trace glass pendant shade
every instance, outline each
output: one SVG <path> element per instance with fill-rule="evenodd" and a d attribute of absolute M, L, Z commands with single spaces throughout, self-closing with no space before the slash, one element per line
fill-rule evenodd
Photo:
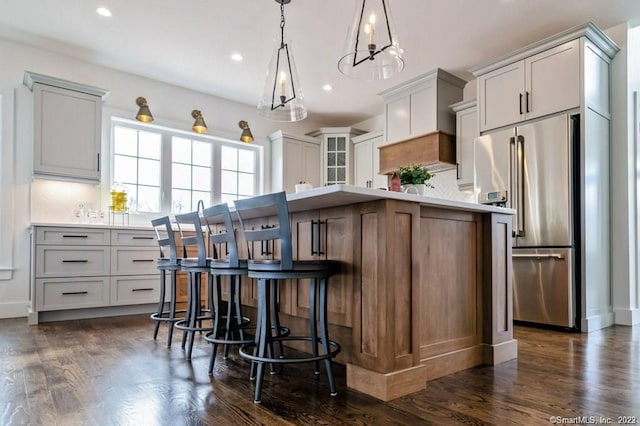
<path fill-rule="evenodd" d="M 280 6 L 281 17 L 280 26 L 280 37 L 271 59 L 267 73 L 265 84 L 258 105 L 258 113 L 265 118 L 277 121 L 295 122 L 306 118 L 307 112 L 304 105 L 303 94 L 301 89 L 290 43 L 285 43 L 284 32 L 285 26 L 284 5 L 290 3 L 291 0 L 275 0 Z"/>
<path fill-rule="evenodd" d="M 278 42 L 271 59 L 264 86 L 258 106 L 258 113 L 265 118 L 277 121 L 283 121 L 292 122 L 302 120 L 307 117 L 307 111 L 304 105 L 304 97 L 300 86 L 297 72 L 291 49 L 290 43 L 281 44 Z"/>
<path fill-rule="evenodd" d="M 343 55 L 338 62 L 338 69 L 344 74 L 350 77 L 363 80 L 381 80 L 393 77 L 404 69 L 404 62 L 402 58 L 403 51 L 399 45 L 389 6 L 389 0 L 362 0 L 357 2 L 355 17 L 348 33 Z"/>

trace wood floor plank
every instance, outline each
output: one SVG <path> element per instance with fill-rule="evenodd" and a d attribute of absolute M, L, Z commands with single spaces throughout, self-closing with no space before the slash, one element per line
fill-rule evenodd
<path fill-rule="evenodd" d="M 153 322 L 146 316 L 136 316 L 70 321 L 28 326 L 24 319 L 0 320 L 0 425 L 42 424 L 75 424 L 109 425 L 136 424 L 172 425 L 182 424 L 279 425 L 317 424 L 321 425 L 508 424 L 549 424 L 549 417 L 605 416 L 615 424 L 618 416 L 635 416 L 640 420 L 640 328 L 616 326 L 588 334 L 570 333 L 516 326 L 515 337 L 518 341 L 519 358 L 496 366 L 483 366 L 463 371 L 429 382 L 424 390 L 386 403 L 347 388 L 345 366 L 335 365 L 337 396 L 330 397 L 325 373 L 316 376 L 308 365 L 290 365 L 278 370 L 278 374 L 265 376 L 262 404 L 253 404 L 254 383 L 248 379 L 249 363 L 234 352 L 225 360 L 219 354 L 213 376 L 207 374 L 211 346 L 197 335 L 191 362 L 186 361 L 180 345 L 181 333 L 175 333 L 172 348 L 166 348 L 166 328 L 162 327 L 156 341 L 152 340 Z"/>

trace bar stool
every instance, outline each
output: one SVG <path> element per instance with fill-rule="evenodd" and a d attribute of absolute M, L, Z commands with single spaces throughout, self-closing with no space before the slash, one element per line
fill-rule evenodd
<path fill-rule="evenodd" d="M 153 227 L 156 235 L 160 250 L 160 257 L 157 261 L 157 268 L 160 272 L 160 296 L 156 312 L 151 314 L 151 318 L 156 322 L 154 330 L 153 339 L 156 340 L 161 322 L 166 322 L 168 325 L 168 331 L 167 346 L 170 347 L 172 342 L 172 337 L 174 324 L 183 318 L 176 317 L 176 314 L 185 312 L 185 310 L 176 310 L 176 295 L 177 273 L 180 269 L 180 265 L 181 259 L 177 257 L 177 250 L 174 236 L 169 216 L 165 216 L 151 221 Z M 170 280 L 169 284 L 170 292 L 169 311 L 165 310 L 166 286 L 166 273 L 170 272 Z"/>
<path fill-rule="evenodd" d="M 254 403 L 260 403 L 265 363 L 274 364 L 299 363 L 313 362 L 315 366 L 315 373 L 319 375 L 319 361 L 324 361 L 331 395 L 335 397 L 336 393 L 331 361 L 340 352 L 340 344 L 329 339 L 327 319 L 327 288 L 328 278 L 338 269 L 338 262 L 327 260 L 313 260 L 305 261 L 293 260 L 292 242 L 287 200 L 284 191 L 235 201 L 236 212 L 242 225 L 246 242 L 269 240 L 280 241 L 280 260 L 248 260 L 248 277 L 257 279 L 258 293 L 258 318 L 255 339 L 251 344 L 241 346 L 239 352 L 241 356 L 250 360 L 256 367 Z M 271 311 L 275 308 L 272 299 L 272 288 L 287 279 L 310 279 L 310 299 L 309 336 L 289 336 L 274 335 L 271 323 Z M 311 354 L 297 357 L 281 355 L 277 358 L 273 351 L 273 343 L 287 340 L 304 341 L 310 342 Z M 271 228 L 251 230 L 244 225 L 249 217 L 265 217 L 275 210 L 279 224 Z M 322 351 L 318 351 L 320 342 Z"/>
<path fill-rule="evenodd" d="M 214 285 L 213 298 L 214 313 L 213 320 L 213 330 L 205 335 L 204 339 L 214 345 L 209 366 L 209 375 L 213 373 L 219 343 L 224 345 L 223 358 L 228 358 L 229 345 L 241 345 L 251 343 L 253 339 L 244 334 L 245 329 L 249 328 L 250 320 L 242 315 L 241 296 L 241 277 L 247 275 L 247 260 L 239 259 L 238 249 L 231 217 L 227 203 L 223 203 L 203 210 L 202 219 L 207 226 L 211 250 L 211 254 L 209 274 L 210 278 L 209 285 Z M 227 277 L 227 297 L 226 306 L 222 299 L 222 277 Z M 213 228 L 219 224 L 224 225 L 217 231 Z M 218 245 L 224 248 L 224 253 L 219 252 Z"/>
<path fill-rule="evenodd" d="M 211 260 L 207 257 L 205 240 L 202 230 L 202 224 L 199 211 L 181 214 L 175 216 L 183 245 L 184 255 L 180 264 L 181 270 L 187 272 L 188 286 L 187 307 L 184 319 L 176 322 L 175 327 L 183 331 L 182 349 L 184 349 L 188 341 L 188 346 L 186 350 L 186 359 L 190 361 L 196 332 L 209 332 L 213 330 L 213 302 L 212 287 L 208 285 L 207 302 L 207 307 L 203 308 L 201 304 L 201 291 L 202 273 L 209 273 Z M 196 257 L 188 257 L 188 250 L 195 247 L 197 251 Z"/>

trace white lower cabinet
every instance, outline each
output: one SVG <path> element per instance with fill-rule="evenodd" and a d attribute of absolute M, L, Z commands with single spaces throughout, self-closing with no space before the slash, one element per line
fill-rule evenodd
<path fill-rule="evenodd" d="M 32 309 L 38 312 L 156 303 L 159 297 L 160 285 L 156 262 L 158 251 L 155 233 L 151 230 L 40 226 L 35 226 L 33 230 L 34 237 L 33 258 Z"/>

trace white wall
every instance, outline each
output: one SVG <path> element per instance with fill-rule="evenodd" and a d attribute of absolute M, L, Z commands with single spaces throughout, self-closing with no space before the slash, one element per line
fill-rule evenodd
<path fill-rule="evenodd" d="M 265 145 L 264 174 L 270 176 L 270 152 L 267 135 L 279 129 L 294 134 L 304 134 L 332 123 L 315 123 L 309 119 L 294 123 L 282 123 L 265 120 L 259 117 L 254 106 L 246 105 L 81 61 L 70 57 L 3 39 L 0 39 L 0 56 L 2 63 L 0 70 L 0 167 L 0 301 L 0 318 L 25 316 L 29 295 L 30 265 L 30 239 L 31 207 L 37 207 L 33 217 L 40 221 L 48 217 L 42 206 L 55 204 L 55 191 L 45 182 L 32 183 L 32 94 L 22 83 L 25 70 L 111 90 L 104 103 L 103 127 L 108 126 L 108 114 L 113 113 L 125 118 L 133 118 L 137 110 L 135 99 L 139 96 L 146 97 L 157 124 L 190 130 L 193 120 L 190 115 L 192 109 L 201 109 L 209 129 L 209 134 L 236 140 L 242 130 L 237 126 L 240 120 L 248 121 L 257 144 Z M 65 200 L 60 212 L 66 212 L 68 199 L 75 200 L 78 194 L 104 194 L 109 182 L 103 178 L 103 187 L 65 185 Z M 110 142 L 103 137 L 103 151 Z M 36 195 L 32 206 L 32 186 Z M 270 189 L 267 181 L 265 190 Z"/>
<path fill-rule="evenodd" d="M 638 172 L 636 168 L 637 155 L 635 130 L 637 126 L 634 114 L 634 92 L 640 90 L 639 78 L 640 68 L 640 28 L 629 29 L 626 23 L 605 31 L 621 49 L 614 59 L 612 67 L 611 176 L 611 187 L 612 283 L 612 301 L 616 324 L 629 325 L 640 323 L 640 314 L 638 300 L 638 235 L 637 231 L 638 211 L 637 184 Z"/>

